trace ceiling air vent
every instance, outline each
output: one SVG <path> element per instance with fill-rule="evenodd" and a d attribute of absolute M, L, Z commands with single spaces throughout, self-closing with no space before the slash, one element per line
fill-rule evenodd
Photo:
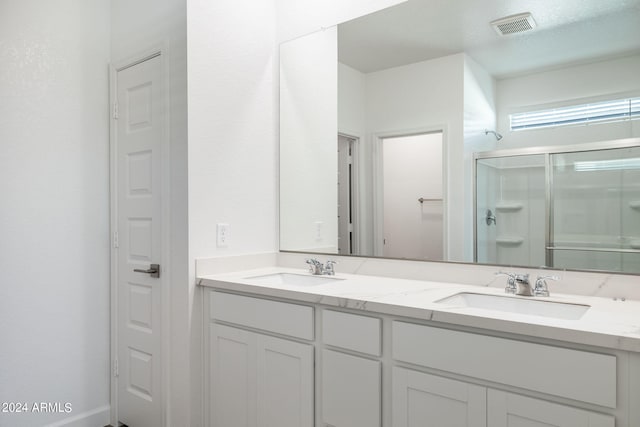
<path fill-rule="evenodd" d="M 503 36 L 528 31 L 535 28 L 536 24 L 531 14 L 527 12 L 528 13 L 523 13 L 509 16 L 492 21 L 491 24 L 498 34 Z"/>

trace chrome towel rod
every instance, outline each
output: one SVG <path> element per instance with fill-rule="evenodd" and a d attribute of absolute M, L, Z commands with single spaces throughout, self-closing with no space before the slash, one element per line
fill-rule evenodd
<path fill-rule="evenodd" d="M 546 248 L 547 250 L 566 251 L 576 251 L 599 252 L 626 253 L 640 253 L 640 249 L 636 249 L 628 248 L 630 249 L 622 248 L 611 248 L 601 247 L 603 248 L 595 247 L 584 247 L 562 246 L 547 246 Z"/>
<path fill-rule="evenodd" d="M 434 201 L 443 201 L 443 199 L 442 198 L 436 199 L 438 198 L 422 198 L 422 197 L 417 200 L 420 202 L 420 203 Z"/>

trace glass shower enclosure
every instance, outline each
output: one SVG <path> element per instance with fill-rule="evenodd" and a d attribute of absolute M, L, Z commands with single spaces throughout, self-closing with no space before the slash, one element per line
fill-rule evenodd
<path fill-rule="evenodd" d="M 597 270 L 640 273 L 640 138 L 567 146 L 541 147 L 476 153 L 474 157 L 475 175 L 475 235 L 474 254 L 476 262 L 493 264 Z"/>

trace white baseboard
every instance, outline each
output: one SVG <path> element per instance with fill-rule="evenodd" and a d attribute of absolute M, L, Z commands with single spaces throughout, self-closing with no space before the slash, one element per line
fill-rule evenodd
<path fill-rule="evenodd" d="M 96 409 L 72 416 L 57 422 L 48 425 L 45 427 L 103 427 L 110 424 L 110 405 L 105 405 Z"/>

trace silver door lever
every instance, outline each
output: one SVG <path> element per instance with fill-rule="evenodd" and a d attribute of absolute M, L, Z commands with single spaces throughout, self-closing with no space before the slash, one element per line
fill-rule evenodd
<path fill-rule="evenodd" d="M 160 265 L 158 264 L 150 264 L 150 268 L 145 270 L 146 269 L 136 269 L 132 270 L 135 272 L 151 274 L 149 275 L 154 278 L 159 278 L 160 276 Z"/>

